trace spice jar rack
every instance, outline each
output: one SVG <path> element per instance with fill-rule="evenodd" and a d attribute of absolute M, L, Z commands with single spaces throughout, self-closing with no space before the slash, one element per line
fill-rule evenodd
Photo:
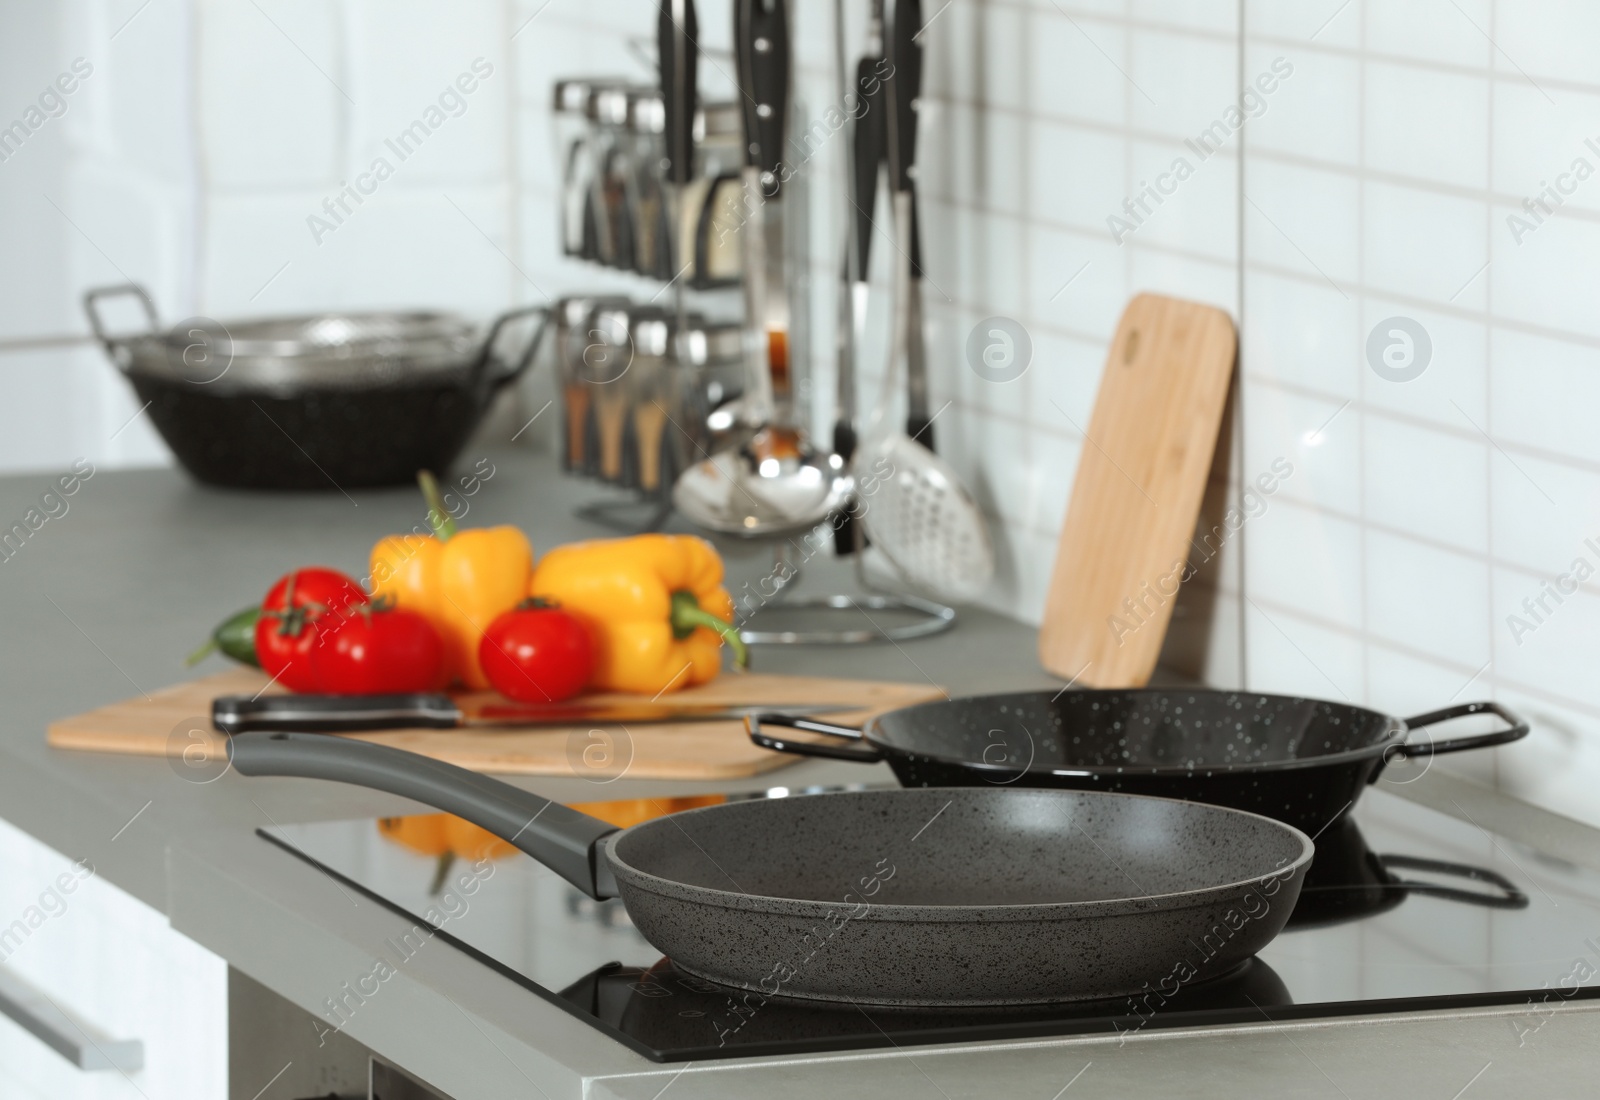
<path fill-rule="evenodd" d="M 677 319 L 670 310 L 618 296 L 572 296 L 556 303 L 553 342 L 560 388 L 562 466 L 566 471 L 636 492 L 657 506 L 646 514 L 645 530 L 659 526 L 671 509 L 666 498 L 677 475 L 703 451 L 722 442 L 707 413 L 737 394 L 742 367 L 742 332 L 737 322 L 716 323 L 695 312 L 685 316 L 684 339 L 676 341 Z M 638 529 L 637 509 L 603 503 L 584 506 L 580 514 L 613 527 Z"/>
<path fill-rule="evenodd" d="M 580 514 L 620 530 L 655 529 L 671 514 L 670 492 L 678 473 L 748 429 L 734 404 L 745 388 L 745 335 L 739 322 L 712 319 L 742 316 L 743 230 L 752 216 L 746 208 L 742 117 L 736 102 L 706 103 L 695 109 L 693 171 L 674 209 L 665 172 L 665 107 L 659 87 L 624 78 L 569 78 L 554 84 L 555 153 L 560 176 L 559 243 L 567 257 L 695 292 L 696 308 L 684 312 L 684 345 L 676 347 L 676 311 L 656 304 L 660 291 L 643 302 L 614 294 L 579 294 L 557 303 L 555 342 L 561 387 L 563 469 L 635 492 L 646 507 L 642 516 L 637 502 L 585 504 Z M 796 273 L 792 285 L 797 316 L 806 316 L 805 218 L 796 216 L 786 259 Z M 796 391 L 802 398 L 809 393 L 803 331 L 795 333 Z M 797 207 L 803 207 L 804 186 L 796 183 Z"/>
<path fill-rule="evenodd" d="M 561 181 L 561 245 L 566 256 L 664 281 L 675 279 L 672 256 L 683 256 L 685 284 L 698 290 L 738 287 L 743 269 L 737 234 L 744 220 L 739 111 L 735 103 L 708 104 L 695 112 L 696 172 L 683 194 L 682 211 L 674 222 L 663 177 L 665 110 L 659 89 L 622 80 L 583 78 L 560 80 L 554 87 L 557 157 Z"/>

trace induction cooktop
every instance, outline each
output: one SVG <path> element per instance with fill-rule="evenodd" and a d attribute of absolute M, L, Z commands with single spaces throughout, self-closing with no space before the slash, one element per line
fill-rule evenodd
<path fill-rule="evenodd" d="M 1123 1033 L 1231 1023 L 1263 1023 L 1368 1013 L 1526 1004 L 1527 1012 L 1508 1017 L 1508 1027 L 1523 1034 L 1536 1030 L 1558 1003 L 1600 995 L 1600 875 L 1379 788 L 1369 789 L 1352 815 L 1316 837 L 1317 856 L 1287 929 L 1259 955 L 1229 973 L 1187 984 L 1156 981 L 1142 995 L 1105 1001 L 994 1009 L 907 1009 L 797 1001 L 724 987 L 678 971 L 635 930 L 619 901 L 593 902 L 521 852 L 464 848 L 428 819 L 352 820 L 268 828 L 259 835 L 318 868 L 361 897 L 411 920 L 412 930 L 387 942 L 385 964 L 398 970 L 420 951 L 459 951 L 651 1059 L 663 1062 L 1006 1038 Z M 322 1006 L 331 1028 L 359 1003 L 360 990 L 340 988 Z M 740 797 L 802 797 L 811 792 L 779 788 Z M 616 802 L 612 813 L 626 815 L 631 807 Z"/>

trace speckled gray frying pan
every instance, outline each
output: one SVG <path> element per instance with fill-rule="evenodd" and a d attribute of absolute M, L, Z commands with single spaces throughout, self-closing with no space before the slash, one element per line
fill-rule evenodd
<path fill-rule="evenodd" d="M 454 813 L 509 841 L 594 898 L 620 895 L 639 932 L 684 971 L 758 995 L 902 1005 L 972 1005 L 1038 1003 L 1136 994 L 1158 1000 L 1193 982 L 1223 973 L 1267 944 L 1288 920 L 1314 849 L 1305 833 L 1267 818 L 1218 806 L 1102 792 L 978 788 L 873 790 L 735 802 L 673 814 L 622 830 L 497 780 L 400 750 L 315 733 L 246 733 L 232 737 L 232 766 L 244 775 L 322 778 L 384 790 Z"/>

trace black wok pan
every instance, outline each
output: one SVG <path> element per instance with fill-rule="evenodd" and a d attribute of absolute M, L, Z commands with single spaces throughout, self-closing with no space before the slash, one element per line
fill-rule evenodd
<path fill-rule="evenodd" d="M 594 898 L 620 896 L 643 937 L 689 974 L 771 996 L 903 1005 L 1027 1004 L 1124 995 L 1163 983 L 1177 987 L 1224 973 L 1271 941 L 1289 918 L 1314 849 L 1305 834 L 1266 818 L 1201 804 L 1089 792 L 972 789 L 859 791 L 737 802 L 686 811 L 621 829 L 485 776 L 400 750 L 316 734 L 257 732 L 232 737 L 232 765 L 244 775 L 289 775 L 349 782 L 402 795 L 458 815 L 509 841 Z"/>
<path fill-rule="evenodd" d="M 223 324 L 203 317 L 163 330 L 149 295 L 136 283 L 90 290 L 83 298 L 91 327 L 110 359 L 124 373 L 177 460 L 200 482 L 232 488 L 323 491 L 413 483 L 418 470 L 448 471 L 498 395 L 530 367 L 537 351 L 549 311 L 543 306 L 514 309 L 500 316 L 485 330 L 466 318 L 437 311 L 360 312 L 246 319 Z M 138 301 L 149 323 L 148 331 L 113 336 L 100 316 L 101 303 L 120 296 Z M 528 330 L 519 350 L 507 350 L 507 330 Z"/>
<path fill-rule="evenodd" d="M 1117 791 L 1207 802 L 1270 816 L 1315 835 L 1348 812 L 1389 761 L 1397 757 L 1423 757 L 1511 742 L 1528 734 L 1528 724 L 1494 701 L 1461 704 L 1404 720 L 1356 706 L 1295 697 L 1227 691 L 1150 689 L 1012 693 L 941 700 L 894 710 L 873 718 L 863 730 L 777 715 L 746 719 L 754 743 L 783 752 L 866 762 L 887 762 L 905 787 L 991 785 Z M 1507 724 L 1505 729 L 1442 741 L 1410 739 L 1415 731 L 1477 713 L 1492 713 Z M 762 728 L 776 726 L 849 738 L 854 744 L 787 739 Z"/>

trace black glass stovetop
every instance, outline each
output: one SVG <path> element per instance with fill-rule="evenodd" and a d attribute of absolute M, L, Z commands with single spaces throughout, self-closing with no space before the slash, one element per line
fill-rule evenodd
<path fill-rule="evenodd" d="M 1531 1002 L 1524 1028 L 1536 1028 L 1555 1002 L 1600 995 L 1600 872 L 1579 867 L 1382 790 L 1369 788 L 1351 818 L 1317 836 L 1317 856 L 1288 928 L 1258 956 L 1224 976 L 1141 997 L 1023 1008 L 910 1010 L 765 998 L 680 973 L 636 932 L 618 900 L 595 903 L 518 851 L 491 860 L 455 858 L 440 881 L 440 858 L 425 844 L 402 845 L 371 819 L 264 828 L 260 835 L 321 869 L 360 895 L 416 922 L 412 933 L 384 945 L 397 969 L 418 951 L 460 950 L 651 1059 L 671 1061 L 988 1039 L 1131 1031 Z M 777 787 L 757 797 L 802 796 Z"/>

